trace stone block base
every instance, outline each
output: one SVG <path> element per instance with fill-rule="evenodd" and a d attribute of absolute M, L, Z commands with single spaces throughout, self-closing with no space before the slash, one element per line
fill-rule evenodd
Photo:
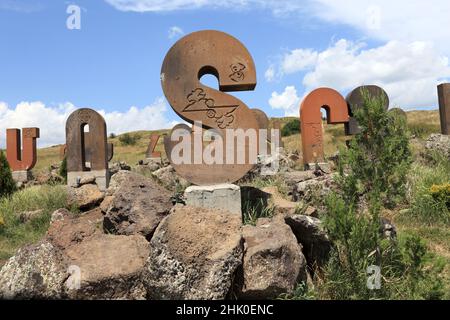
<path fill-rule="evenodd" d="M 68 172 L 67 179 L 68 186 L 73 187 L 77 187 L 80 185 L 80 181 L 83 179 L 95 178 L 95 182 L 97 185 L 100 191 L 104 191 L 108 188 L 109 184 L 110 177 L 109 170 L 96 170 L 94 171 L 72 172 Z"/>
<path fill-rule="evenodd" d="M 13 180 L 19 185 L 21 185 L 33 179 L 31 171 L 13 171 L 12 174 Z"/>
<path fill-rule="evenodd" d="M 221 185 L 203 186 L 191 186 L 186 189 L 184 195 L 188 206 L 217 209 L 226 210 L 233 214 L 242 215 L 241 200 L 241 190 L 239 186 L 231 184 L 219 184 Z"/>

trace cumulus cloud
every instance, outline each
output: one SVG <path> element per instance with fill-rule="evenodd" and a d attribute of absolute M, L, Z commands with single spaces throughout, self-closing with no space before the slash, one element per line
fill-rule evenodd
<path fill-rule="evenodd" d="M 178 37 L 184 35 L 184 31 L 179 27 L 177 26 L 173 26 L 169 29 L 168 34 L 169 39 L 173 39 Z"/>
<path fill-rule="evenodd" d="M 45 147 L 65 143 L 65 124 L 67 119 L 72 112 L 78 108 L 71 103 L 66 103 L 55 106 L 47 106 L 41 102 L 21 102 L 15 108 L 8 106 L 5 102 L 0 102 L 0 147 L 5 148 L 5 144 L 6 128 L 40 127 L 40 139 L 38 139 L 38 147 Z M 113 132 L 119 134 L 132 131 L 145 130 L 153 130 L 173 127 L 174 123 L 170 122 L 166 117 L 167 106 L 163 99 L 159 98 L 154 103 L 143 108 L 131 107 L 127 112 L 107 112 L 103 110 L 97 110 L 106 120 L 109 133 Z"/>
<path fill-rule="evenodd" d="M 296 72 L 303 71 L 313 66 L 317 63 L 318 57 L 318 52 L 311 49 L 296 49 L 291 51 L 285 55 L 281 65 L 281 70 L 279 71 L 283 74 L 291 74 Z"/>
<path fill-rule="evenodd" d="M 367 49 L 364 43 L 357 43 L 341 39 L 325 50 L 320 52 L 309 49 L 297 49 L 286 54 L 278 66 L 279 72 L 288 74 L 305 71 L 302 82 L 306 93 L 318 87 L 328 86 L 345 93 L 360 85 L 373 84 L 383 87 L 390 96 L 391 104 L 405 108 L 428 107 L 437 106 L 436 85 L 450 77 L 450 69 L 448 57 L 438 54 L 433 44 L 426 42 L 416 42 L 408 43 L 397 41 L 390 41 L 383 46 Z M 307 51 L 305 60 L 299 59 Z"/>
<path fill-rule="evenodd" d="M 305 4 L 297 0 L 174 0 L 170 1 L 164 0 L 104 0 L 117 9 L 122 11 L 145 12 L 155 12 L 181 10 L 189 10 L 203 8 L 225 8 L 234 10 L 238 9 L 240 10 L 255 7 L 271 10 L 276 15 L 280 15 L 305 9 Z"/>
<path fill-rule="evenodd" d="M 296 88 L 293 86 L 289 86 L 285 88 L 284 92 L 280 94 L 276 92 L 273 92 L 271 97 L 269 100 L 269 105 L 274 109 L 279 109 L 284 110 L 286 116 L 298 116 L 299 112 L 300 97 L 298 97 Z"/>
<path fill-rule="evenodd" d="M 345 24 L 353 27 L 361 31 L 366 35 L 370 37 L 386 41 L 395 40 L 408 42 L 417 41 L 429 41 L 434 43 L 437 47 L 445 52 L 450 53 L 450 42 L 445 40 L 448 38 L 448 18 L 450 15 L 450 2 L 446 0 L 435 0 L 431 1 L 415 0 L 361 0 L 357 1 L 335 0 L 311 0 L 308 6 L 312 15 L 327 22 Z"/>

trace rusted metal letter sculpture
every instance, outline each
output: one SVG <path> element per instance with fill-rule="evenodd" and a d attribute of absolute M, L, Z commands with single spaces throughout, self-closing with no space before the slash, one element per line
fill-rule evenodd
<path fill-rule="evenodd" d="M 323 130 L 321 109 L 324 108 L 327 114 L 327 120 L 329 124 L 347 123 L 349 119 L 347 107 L 347 103 L 340 93 L 333 89 L 327 88 L 319 88 L 308 94 L 301 104 L 300 109 L 301 133 L 302 140 L 303 160 L 306 167 L 311 166 L 316 163 L 320 163 L 325 161 L 324 157 L 323 138 Z"/>
<path fill-rule="evenodd" d="M 20 129 L 7 129 L 7 151 L 6 149 L 7 160 L 13 173 L 13 177 L 16 182 L 25 182 L 29 180 L 30 171 L 35 165 L 37 161 L 37 139 L 40 135 L 40 131 L 39 128 L 24 128 L 22 131 L 22 140 Z"/>
<path fill-rule="evenodd" d="M 384 89 L 375 85 L 368 85 L 364 86 L 361 86 L 353 90 L 347 95 L 346 99 L 348 107 L 349 121 L 345 125 L 345 135 L 355 135 L 360 132 L 360 129 L 356 119 L 354 117 L 354 113 L 363 103 L 363 98 L 362 94 L 363 90 L 367 90 L 370 96 L 375 97 L 383 97 L 383 101 L 385 102 L 385 109 L 388 110 L 389 106 L 389 98 L 387 94 Z"/>
<path fill-rule="evenodd" d="M 446 135 L 450 135 L 450 83 L 446 83 L 438 86 L 439 108 L 440 112 L 441 132 L 442 134 Z"/>
<path fill-rule="evenodd" d="M 188 35 L 179 40 L 168 52 L 163 63 L 161 73 L 161 82 L 164 93 L 172 108 L 181 118 L 190 123 L 201 122 L 204 129 L 209 128 L 214 129 L 222 136 L 223 145 L 226 145 L 225 129 L 253 129 L 257 131 L 259 126 L 253 113 L 244 102 L 223 92 L 232 91 L 245 91 L 254 90 L 256 83 L 256 74 L 255 67 L 252 57 L 243 44 L 233 37 L 223 32 L 209 30 L 196 32 Z M 172 139 L 171 134 L 165 139 L 166 154 L 178 174 L 194 184 L 203 185 L 235 182 L 247 173 L 254 165 L 249 159 L 249 139 L 245 139 L 245 145 L 241 147 L 246 160 L 243 164 L 231 164 L 226 159 L 228 149 L 223 154 L 223 161 L 205 164 L 203 159 L 187 163 L 175 164 L 172 158 L 173 143 L 167 140 Z M 211 74 L 217 77 L 219 82 L 219 90 L 213 89 L 202 84 L 199 79 L 206 74 Z M 241 152 L 234 149 L 234 157 Z M 194 159 L 199 152 L 193 152 Z M 193 137 L 194 132 L 189 129 Z"/>
<path fill-rule="evenodd" d="M 83 108 L 75 111 L 69 117 L 66 124 L 67 165 L 68 179 L 69 186 L 77 185 L 80 179 L 87 177 L 94 177 L 98 186 L 101 190 L 105 190 L 108 186 L 109 182 L 108 161 L 107 134 L 107 129 L 105 121 L 102 116 L 92 109 Z M 87 146 L 90 145 L 90 160 L 87 156 Z M 84 132 L 85 126 L 89 126 L 89 135 Z"/>

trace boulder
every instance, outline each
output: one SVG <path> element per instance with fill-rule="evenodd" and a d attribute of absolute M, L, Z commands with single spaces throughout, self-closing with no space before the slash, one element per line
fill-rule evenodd
<path fill-rule="evenodd" d="M 170 165 L 167 166 L 162 168 L 158 170 L 153 172 L 152 175 L 158 179 L 165 187 L 171 190 L 175 190 L 179 188 L 184 189 L 190 185 L 188 181 L 187 181 L 183 178 L 178 176 L 174 168 Z"/>
<path fill-rule="evenodd" d="M 13 299 L 146 299 L 146 291 L 142 281 L 142 273 L 149 255 L 149 244 L 145 238 L 139 235 L 125 236 L 107 235 L 102 232 L 101 223 L 102 214 L 99 209 L 78 216 L 61 209 L 53 214 L 54 219 L 44 240 L 36 245 L 28 246 L 22 249 L 6 263 L 0 272 L 0 298 Z"/>
<path fill-rule="evenodd" d="M 285 218 L 286 223 L 290 226 L 298 241 L 303 247 L 303 252 L 307 259 L 308 264 L 313 271 L 316 267 L 323 267 L 328 260 L 332 245 L 332 244 L 327 234 L 321 226 L 321 221 L 314 217 L 303 215 L 293 215 Z"/>
<path fill-rule="evenodd" d="M 306 180 L 295 184 L 292 190 L 292 197 L 294 201 L 302 201 L 306 203 L 315 202 L 315 200 L 319 199 L 323 200 L 331 190 L 333 181 L 331 175 L 326 175 L 314 179 Z"/>
<path fill-rule="evenodd" d="M 98 187 L 94 184 L 87 184 L 78 188 L 68 187 L 68 201 L 69 205 L 75 206 L 82 211 L 87 211 L 97 206 L 101 203 L 104 198 L 104 193 L 100 191 Z"/>
<path fill-rule="evenodd" d="M 61 252 L 50 243 L 46 241 L 43 241 L 34 245 L 27 246 L 19 250 L 16 255 L 9 259 L 7 263 L 2 268 L 0 272 L 0 299 L 58 299 L 62 298 L 64 294 L 63 285 L 68 276 L 66 258 Z"/>
<path fill-rule="evenodd" d="M 277 213 L 284 215 L 291 215 L 295 214 L 298 207 L 298 203 L 290 201 L 284 198 L 282 194 L 279 192 L 277 187 L 267 187 L 262 189 L 262 191 L 270 195 L 270 203 L 274 208 Z"/>
<path fill-rule="evenodd" d="M 316 176 L 312 170 L 307 170 L 309 171 L 294 171 L 282 173 L 281 176 L 282 180 L 283 180 L 290 190 L 297 184 L 304 181 L 310 180 L 316 178 Z"/>
<path fill-rule="evenodd" d="M 169 212 L 172 207 L 171 194 L 154 180 L 129 171 L 121 171 L 114 175 L 110 186 L 106 193 L 105 203 L 100 206 L 105 214 L 103 224 L 105 230 L 113 234 L 124 235 L 141 234 L 149 240 L 160 222 Z"/>
<path fill-rule="evenodd" d="M 71 266 L 80 271 L 79 276 L 78 284 L 67 286 L 67 294 L 70 299 L 145 299 L 146 292 L 141 280 L 141 274 L 149 254 L 149 245 L 145 238 L 139 235 L 126 236 L 102 235 L 96 235 L 76 245 L 68 247 L 64 252 L 67 256 Z"/>
<path fill-rule="evenodd" d="M 52 221 L 47 232 L 47 240 L 51 242 L 55 246 L 63 250 L 80 243 L 86 239 L 103 233 L 102 229 L 103 215 L 99 208 L 98 208 L 79 216 L 78 216 L 63 209 L 59 209 L 52 214 Z"/>
<path fill-rule="evenodd" d="M 109 165 L 109 168 L 110 176 L 116 175 L 115 174 L 122 170 L 125 171 L 131 171 L 131 166 L 126 163 L 126 162 L 121 161 L 119 162 L 115 162 Z"/>
<path fill-rule="evenodd" d="M 424 157 L 428 159 L 429 158 L 431 153 L 438 153 L 450 160 L 450 137 L 449 135 L 437 134 L 433 134 L 426 140 L 425 145 L 425 151 L 423 154 Z"/>
<path fill-rule="evenodd" d="M 147 289 L 148 296 L 153 299 L 222 299 L 226 298 L 231 288 L 237 268 L 242 264 L 243 251 L 241 229 L 241 217 L 222 211 L 184 206 L 175 206 L 170 215 L 160 223 L 150 243 L 151 251 L 144 272 L 143 279 Z"/>
<path fill-rule="evenodd" d="M 72 214 L 70 211 L 65 208 L 61 208 L 61 209 L 56 210 L 52 213 L 50 223 L 50 225 L 57 221 L 60 221 L 64 219 Z"/>
<path fill-rule="evenodd" d="M 85 176 L 87 177 L 82 177 L 79 182 L 79 186 L 88 185 L 86 184 L 91 184 L 95 185 L 96 183 L 96 177 L 94 176 Z"/>
<path fill-rule="evenodd" d="M 239 294 L 240 298 L 251 299 L 273 299 L 284 293 L 292 294 L 298 282 L 307 282 L 306 260 L 301 251 L 301 248 L 292 232 L 291 228 L 282 221 L 275 221 L 268 219 L 259 219 L 256 226 L 244 226 L 243 231 L 245 253 L 243 263 L 242 287 Z"/>

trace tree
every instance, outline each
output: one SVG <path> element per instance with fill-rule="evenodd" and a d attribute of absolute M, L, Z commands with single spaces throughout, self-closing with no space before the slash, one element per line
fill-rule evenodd
<path fill-rule="evenodd" d="M 13 179 L 10 167 L 5 155 L 4 155 L 3 151 L 0 151 L 0 197 L 8 196 L 9 195 L 13 193 L 16 189 L 16 184 L 14 180 Z"/>
<path fill-rule="evenodd" d="M 384 205 L 391 207 L 404 197 L 408 169 L 409 171 L 412 161 L 412 157 L 409 145 L 409 138 L 407 132 L 406 120 L 402 117 L 386 111 L 384 107 L 385 103 L 383 97 L 374 97 L 366 90 L 362 90 L 363 104 L 354 114 L 359 124 L 361 132 L 355 136 L 350 143 L 348 150 L 342 154 L 341 169 L 347 173 L 343 180 L 344 193 L 347 197 L 347 203 L 355 203 L 359 195 L 365 195 L 369 198 L 373 195 L 381 200 Z"/>
<path fill-rule="evenodd" d="M 355 115 L 362 131 L 350 142 L 348 150 L 341 150 L 341 157 L 337 191 L 331 193 L 327 199 L 327 212 L 323 220 L 329 236 L 334 245 L 329 261 L 323 272 L 325 297 L 333 299 L 416 299 L 441 298 L 443 293 L 443 286 L 437 270 L 426 271 L 425 265 L 427 261 L 426 248 L 420 238 L 411 236 L 387 237 L 381 232 L 382 226 L 380 217 L 382 206 L 392 206 L 405 195 L 406 176 L 411 164 L 411 155 L 405 120 L 384 110 L 384 101 L 380 98 L 370 96 L 368 91 L 363 91 L 363 104 Z M 378 267 L 381 273 L 379 280 L 383 282 L 378 290 L 372 290 L 368 286 L 368 271 Z"/>

